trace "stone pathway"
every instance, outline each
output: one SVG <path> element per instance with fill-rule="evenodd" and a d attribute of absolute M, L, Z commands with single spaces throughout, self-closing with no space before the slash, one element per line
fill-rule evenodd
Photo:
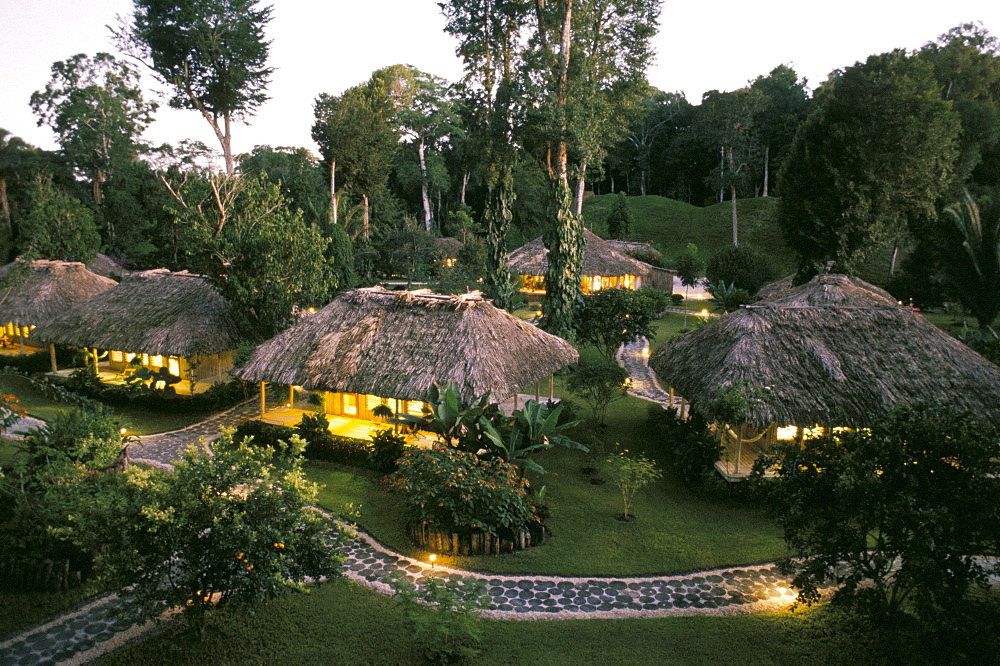
<path fill-rule="evenodd" d="M 756 613 L 786 608 L 795 600 L 787 578 L 779 573 L 773 563 L 677 575 L 637 577 L 574 577 L 484 574 L 437 566 L 392 551 L 358 529 L 344 547 L 344 576 L 386 595 L 394 594 L 387 578 L 402 574 L 418 584 L 428 576 L 450 576 L 479 579 L 486 585 L 491 605 L 483 614 L 490 618 L 516 620 L 651 617 L 679 615 Z M 124 602 L 114 594 L 95 598 L 67 612 L 0 640 L 0 666 L 31 664 L 84 664 L 163 627 L 163 621 L 134 622 L 122 614 Z"/>
<path fill-rule="evenodd" d="M 243 422 L 259 415 L 259 398 L 253 398 L 228 410 L 215 415 L 204 421 L 179 430 L 151 435 L 142 436 L 138 444 L 132 444 L 129 453 L 131 461 L 148 464 L 170 470 L 174 461 L 180 460 L 184 451 L 192 444 L 198 444 L 203 437 L 207 445 L 221 436 L 221 428 L 226 427 L 234 428 Z"/>
<path fill-rule="evenodd" d="M 617 363 L 628 372 L 631 379 L 631 385 L 627 393 L 635 397 L 662 405 L 664 409 L 670 408 L 671 404 L 669 392 L 664 390 L 659 383 L 655 374 L 648 364 L 649 352 L 649 340 L 644 337 L 640 337 L 632 342 L 622 345 L 616 354 Z M 676 409 L 682 409 L 682 398 L 675 395 L 672 406 Z"/>

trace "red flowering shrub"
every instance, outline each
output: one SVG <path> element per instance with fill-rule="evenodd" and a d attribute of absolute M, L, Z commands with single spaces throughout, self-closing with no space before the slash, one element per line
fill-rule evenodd
<path fill-rule="evenodd" d="M 411 516 L 420 523 L 429 523 L 441 530 L 454 532 L 465 535 L 476 531 L 501 536 L 524 529 L 539 521 L 534 508 L 529 503 L 526 490 L 527 482 L 520 477 L 517 467 L 501 460 L 482 461 L 473 454 L 450 448 L 410 450 L 398 461 L 398 470 L 387 477 L 391 488 L 405 497 Z"/>

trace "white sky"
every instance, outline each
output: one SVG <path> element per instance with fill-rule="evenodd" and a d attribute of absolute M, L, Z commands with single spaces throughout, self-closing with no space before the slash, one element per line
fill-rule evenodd
<path fill-rule="evenodd" d="M 835 68 L 848 66 L 871 55 L 897 48 L 915 49 L 960 23 L 978 20 L 1000 37 L 1000 2 L 996 0 L 843 0 L 823 3 L 806 0 L 665 0 L 655 44 L 658 59 L 648 75 L 651 83 L 662 90 L 685 92 L 690 102 L 697 104 L 706 89 L 732 90 L 786 62 L 815 87 Z M 234 126 L 234 150 L 244 152 L 259 144 L 316 148 L 310 137 L 313 99 L 321 92 L 336 94 L 367 79 L 374 69 L 402 62 L 453 81 L 461 77 L 461 63 L 454 54 L 454 41 L 443 32 L 444 21 L 434 0 L 272 0 L 275 12 L 267 34 L 272 41 L 270 64 L 277 68 L 269 89 L 270 99 L 247 126 Z M 37 125 L 28 103 L 31 93 L 46 86 L 52 63 L 79 53 L 114 52 L 106 26 L 131 11 L 131 0 L 0 0 L 0 126 L 40 148 L 56 148 L 53 132 Z M 162 109 L 145 137 L 156 144 L 194 138 L 216 148 L 215 138 L 197 112 Z M 153 80 L 146 81 L 146 96 L 152 97 Z"/>

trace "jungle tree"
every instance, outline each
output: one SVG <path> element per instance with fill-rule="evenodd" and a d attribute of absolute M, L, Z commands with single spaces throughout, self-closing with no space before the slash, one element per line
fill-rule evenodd
<path fill-rule="evenodd" d="M 170 107 L 197 110 L 210 126 L 221 146 L 227 174 L 233 174 L 235 165 L 232 150 L 232 123 L 247 120 L 268 99 L 266 91 L 273 69 L 266 65 L 270 43 L 264 39 L 264 28 L 271 19 L 272 7 L 258 7 L 257 0 L 182 0 L 171 2 L 156 0 L 134 0 L 134 11 L 131 17 L 120 19 L 120 25 L 113 33 L 118 48 L 141 62 L 153 72 L 159 81 L 173 89 Z"/>
<path fill-rule="evenodd" d="M 103 199 L 102 186 L 116 167 L 129 163 L 137 157 L 141 134 L 151 121 L 158 104 L 144 101 L 139 85 L 139 73 L 128 64 L 106 53 L 98 53 L 93 58 L 81 53 L 51 66 L 52 76 L 44 90 L 33 93 L 30 100 L 31 108 L 39 118 L 38 125 L 47 125 L 55 132 L 63 154 L 92 184 L 94 200 L 99 206 Z M 109 238 L 115 238 L 114 228 L 109 228 Z"/>
<path fill-rule="evenodd" d="M 835 75 L 817 91 L 818 107 L 797 132 L 781 177 L 782 199 L 778 217 L 787 242 L 798 253 L 802 277 L 815 273 L 825 261 L 834 260 L 843 272 L 881 241 L 893 241 L 919 216 L 933 216 L 936 199 L 948 189 L 957 153 L 958 118 L 947 101 L 942 100 L 930 64 L 900 50 L 874 56 Z"/>

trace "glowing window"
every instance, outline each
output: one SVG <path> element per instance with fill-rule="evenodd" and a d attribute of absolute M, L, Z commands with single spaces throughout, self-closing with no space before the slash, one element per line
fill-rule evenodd
<path fill-rule="evenodd" d="M 168 371 L 172 374 L 176 376 L 180 376 L 180 372 L 179 357 L 169 357 L 167 363 Z"/>
<path fill-rule="evenodd" d="M 345 415 L 356 416 L 358 413 L 358 398 L 356 394 L 346 394 L 342 394 L 342 400 L 343 412 Z"/>
<path fill-rule="evenodd" d="M 118 363 L 123 362 L 124 358 L 123 352 L 119 351 L 110 351 L 110 361 Z"/>
<path fill-rule="evenodd" d="M 423 416 L 424 412 L 425 403 L 418 401 L 406 401 L 406 413 L 415 416 Z"/>
<path fill-rule="evenodd" d="M 365 398 L 367 411 L 371 412 L 373 409 L 379 405 L 387 404 L 387 400 L 378 396 L 372 395 L 366 395 Z"/>

